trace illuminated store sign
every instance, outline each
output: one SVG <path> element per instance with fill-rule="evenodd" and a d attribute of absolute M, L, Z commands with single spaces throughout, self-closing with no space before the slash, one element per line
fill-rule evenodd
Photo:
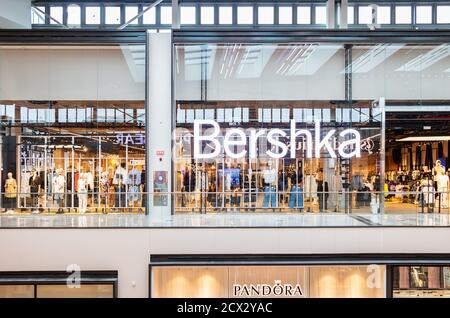
<path fill-rule="evenodd" d="M 145 136 L 146 135 L 138 133 L 140 134 L 121 133 L 117 133 L 116 136 L 116 143 L 122 145 L 144 145 L 145 143 Z"/>
<path fill-rule="evenodd" d="M 303 292 L 301 286 L 298 284 L 293 285 L 291 284 L 282 284 L 280 280 L 276 280 L 274 285 L 268 284 L 233 284 L 233 296 L 238 297 L 260 297 L 264 296 L 277 297 L 288 297 L 292 296 L 295 297 L 299 297 L 303 296 Z"/>
<path fill-rule="evenodd" d="M 338 153 L 343 158 L 361 157 L 361 137 L 359 132 L 354 129 L 345 129 L 337 135 L 343 139 L 338 146 L 333 147 L 337 138 L 335 129 L 330 129 L 322 139 L 320 121 L 315 121 L 314 137 L 310 130 L 304 129 L 296 130 L 296 120 L 290 120 L 290 134 L 288 135 L 284 130 L 276 128 L 272 129 L 251 129 L 246 134 L 244 130 L 240 128 L 232 128 L 227 130 L 223 138 L 220 135 L 221 130 L 219 124 L 213 120 L 194 120 L 194 158 L 199 159 L 209 159 L 217 157 L 222 151 L 222 147 L 228 157 L 235 158 L 243 158 L 248 154 L 251 159 L 257 158 L 257 144 L 259 138 L 267 138 L 267 142 L 272 146 L 265 153 L 270 157 L 276 159 L 286 157 L 290 149 L 290 158 L 294 159 L 296 151 L 296 142 L 292 142 L 301 137 L 305 144 L 306 158 L 320 158 L 322 149 L 326 150 L 331 158 L 336 158 Z M 288 144 L 281 141 L 280 138 L 288 138 L 291 142 Z M 206 126 L 208 134 L 203 136 L 203 127 Z M 208 142 L 208 146 L 201 150 L 203 142 Z M 271 149 L 276 146 L 277 152 Z M 249 141 L 247 146 L 247 138 Z M 222 145 L 220 140 L 223 140 Z M 237 152 L 235 148 L 239 149 Z"/>

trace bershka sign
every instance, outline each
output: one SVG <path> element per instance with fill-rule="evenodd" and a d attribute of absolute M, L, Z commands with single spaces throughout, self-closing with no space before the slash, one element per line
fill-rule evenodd
<path fill-rule="evenodd" d="M 280 280 L 275 280 L 274 285 L 268 284 L 233 284 L 233 295 L 236 297 L 294 297 L 303 297 L 304 295 L 301 286 L 298 284 L 293 285 L 291 284 L 282 284 Z"/>
<path fill-rule="evenodd" d="M 330 129 L 322 138 L 322 129 L 319 121 L 315 121 L 314 136 L 310 130 L 304 129 L 296 129 L 296 120 L 290 120 L 290 134 L 288 135 L 284 130 L 276 128 L 268 129 L 251 129 L 246 133 L 242 128 L 232 128 L 228 129 L 223 137 L 220 135 L 221 129 L 219 124 L 213 120 L 194 120 L 194 159 L 209 159 L 217 157 L 224 150 L 226 155 L 232 158 L 242 158 L 247 155 L 252 159 L 257 158 L 257 144 L 259 139 L 266 138 L 269 146 L 265 153 L 270 157 L 274 159 L 285 158 L 290 151 L 290 158 L 294 159 L 296 152 L 296 140 L 301 137 L 304 142 L 306 158 L 320 158 L 323 148 L 331 158 L 336 158 L 337 154 L 343 158 L 361 157 L 361 135 L 356 129 L 346 129 L 337 134 L 336 129 Z M 336 148 L 337 136 L 341 137 L 341 141 Z M 288 145 L 279 139 L 289 139 Z M 208 143 L 208 147 L 202 147 L 205 141 Z M 203 135 L 204 131 L 209 134 Z"/>

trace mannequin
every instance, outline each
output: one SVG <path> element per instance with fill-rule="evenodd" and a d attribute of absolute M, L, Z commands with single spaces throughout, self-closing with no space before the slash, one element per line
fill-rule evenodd
<path fill-rule="evenodd" d="M 433 175 L 434 179 L 434 181 L 438 182 L 438 177 L 442 175 L 445 175 L 445 168 L 441 165 L 441 161 L 440 160 L 436 160 L 435 165 L 432 170 Z"/>
<path fill-rule="evenodd" d="M 102 202 L 105 206 L 103 209 L 103 213 L 105 214 L 107 213 L 108 201 L 109 194 L 110 182 L 106 172 L 102 172 L 99 184 L 100 186 L 100 196 L 101 204 Z"/>
<path fill-rule="evenodd" d="M 33 168 L 31 172 L 31 176 L 29 180 L 29 183 L 32 201 L 32 206 L 33 210 L 32 213 L 39 213 L 38 207 L 39 207 L 38 199 L 40 190 L 41 188 L 41 179 L 36 170 L 36 169 Z"/>
<path fill-rule="evenodd" d="M 14 211 L 15 204 L 15 200 L 17 196 L 17 184 L 16 179 L 13 178 L 13 174 L 10 172 L 8 172 L 7 177 L 7 179 L 5 183 L 5 196 L 6 202 L 5 206 L 7 209 L 6 213 L 13 213 Z"/>
<path fill-rule="evenodd" d="M 88 188 L 87 177 L 85 173 L 81 173 L 78 179 L 78 185 L 77 190 L 79 202 L 79 212 L 80 214 L 84 214 L 86 212 L 87 208 L 87 196 Z"/>
<path fill-rule="evenodd" d="M 440 192 L 440 198 L 441 202 L 440 203 L 442 208 L 447 209 L 449 206 L 449 199 L 448 195 L 449 187 L 449 176 L 444 173 L 445 174 L 439 175 L 437 177 L 437 190 L 439 194 Z"/>
<path fill-rule="evenodd" d="M 115 171 L 114 174 L 113 183 L 115 190 L 115 206 L 116 208 L 125 207 L 126 203 L 125 193 L 126 191 L 127 176 L 127 172 L 125 168 L 125 163 L 121 163 L 123 164 L 117 166 Z"/>
<path fill-rule="evenodd" d="M 57 213 L 64 213 L 63 209 L 64 205 L 65 191 L 66 182 L 63 169 L 59 168 L 58 170 L 57 168 L 56 175 L 51 179 L 53 179 L 53 183 L 52 188 L 54 194 L 54 198 L 58 206 L 58 210 Z"/>
<path fill-rule="evenodd" d="M 275 188 L 277 174 L 275 170 L 275 169 L 272 168 L 272 163 L 273 162 L 269 161 L 267 167 L 263 171 L 264 190 L 263 203 L 263 208 L 268 208 L 270 202 L 270 206 L 273 208 L 278 206 L 276 196 L 276 186 Z"/>

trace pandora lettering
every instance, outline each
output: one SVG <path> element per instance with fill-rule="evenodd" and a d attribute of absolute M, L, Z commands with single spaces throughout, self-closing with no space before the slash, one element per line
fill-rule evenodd
<path fill-rule="evenodd" d="M 233 128 L 227 129 L 223 138 L 220 134 L 221 130 L 219 124 L 213 120 L 194 120 L 194 157 L 197 159 L 209 159 L 214 158 L 221 154 L 223 149 L 226 155 L 232 158 L 242 158 L 248 155 L 252 159 L 257 158 L 258 140 L 265 137 L 269 146 L 265 152 L 270 157 L 276 159 L 286 157 L 290 152 L 290 158 L 295 158 L 297 148 L 297 144 L 296 140 L 301 138 L 304 145 L 304 149 L 306 158 L 320 158 L 322 150 L 325 150 L 331 158 L 336 158 L 337 154 L 343 158 L 361 157 L 361 137 L 359 132 L 354 129 L 346 129 L 337 134 L 335 129 L 331 129 L 322 137 L 320 121 L 316 121 L 313 133 L 307 129 L 296 129 L 296 120 L 290 120 L 290 134 L 288 135 L 285 130 L 276 128 L 270 129 L 250 129 L 246 134 L 242 128 Z M 337 146 L 338 135 L 342 141 Z M 206 141 L 208 147 L 202 147 Z M 283 139 L 288 141 L 286 144 Z M 208 133 L 203 135 L 204 131 Z"/>

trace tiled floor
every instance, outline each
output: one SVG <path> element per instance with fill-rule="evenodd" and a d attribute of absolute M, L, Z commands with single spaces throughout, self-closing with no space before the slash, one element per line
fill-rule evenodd
<path fill-rule="evenodd" d="M 309 213 L 299 214 L 290 214 L 286 213 L 280 214 L 262 214 L 252 213 L 242 214 L 228 213 L 226 214 L 212 214 L 208 215 L 192 214 L 186 214 L 162 217 L 157 215 L 152 216 L 123 214 L 112 214 L 104 215 L 100 214 L 84 215 L 69 214 L 61 215 L 13 215 L 1 214 L 0 219 L 0 228 L 153 228 L 188 228 L 192 227 L 209 228 L 258 227 L 359 227 L 384 226 L 394 227 L 417 226 L 450 226 L 450 214 L 420 214 L 415 213 L 407 214 L 386 214 L 382 215 L 364 214 Z"/>

